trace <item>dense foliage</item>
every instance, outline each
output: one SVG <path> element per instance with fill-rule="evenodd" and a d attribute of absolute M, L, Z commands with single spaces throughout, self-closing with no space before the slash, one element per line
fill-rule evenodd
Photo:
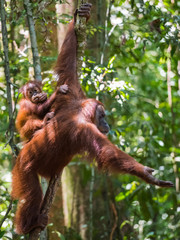
<path fill-rule="evenodd" d="M 107 2 L 107 11 L 103 27 L 92 21 L 88 29 L 90 43 L 95 33 L 102 34 L 103 38 L 99 45 L 98 51 L 100 60 L 96 60 L 93 51 L 88 50 L 84 59 L 82 79 L 82 85 L 88 96 L 100 99 L 106 106 L 107 117 L 111 130 L 108 136 L 112 142 L 144 164 L 156 169 L 155 173 L 156 177 L 175 182 L 175 189 L 161 189 L 157 187 L 147 185 L 135 177 L 127 176 L 114 176 L 95 174 L 95 182 L 99 183 L 94 190 L 94 203 L 99 196 L 103 199 L 104 211 L 99 212 L 94 208 L 94 224 L 93 239 L 108 239 L 114 225 L 117 226 L 112 239 L 179 239 L 180 233 L 180 196 L 179 192 L 180 152 L 180 59 L 179 51 L 180 10 L 180 2 L 167 0 L 160 1 L 134 0 L 129 1 L 121 0 Z M 14 84 L 12 90 L 14 103 L 17 108 L 18 87 L 27 81 L 31 75 L 32 64 L 29 43 L 29 38 L 22 1 L 7 1 L 7 25 L 9 37 L 9 52 L 11 76 Z M 42 65 L 45 91 L 51 93 L 54 85 L 53 75 L 49 66 L 53 66 L 57 53 L 57 41 L 55 36 L 56 20 L 54 1 L 37 1 L 32 1 L 36 25 L 38 41 Z M 1 60 L 0 71 L 0 179 L 0 220 L 1 222 L 10 202 L 10 173 L 13 163 L 13 159 L 10 148 L 7 144 L 8 119 L 6 85 L 3 70 L 4 60 L 2 42 L 1 43 L 0 56 Z M 13 209 L 6 219 L 0 231 L 0 238 L 11 239 L 14 231 L 12 225 Z M 84 184 L 91 180 L 91 166 L 87 165 L 84 170 Z M 70 229 L 65 235 L 69 239 L 79 239 L 78 235 L 72 238 Z M 66 23 L 69 16 L 64 15 L 62 18 Z M 15 142 L 19 144 L 19 138 L 16 132 Z"/>

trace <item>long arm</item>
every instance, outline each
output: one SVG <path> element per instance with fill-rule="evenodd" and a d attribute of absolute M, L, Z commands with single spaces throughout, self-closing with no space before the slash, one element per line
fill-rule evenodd
<path fill-rule="evenodd" d="M 63 84 L 67 84 L 69 87 L 70 92 L 73 92 L 73 96 L 74 94 L 76 98 L 85 98 L 85 96 L 82 90 L 78 79 L 77 72 L 77 38 L 76 34 L 75 29 L 76 18 L 77 14 L 81 17 L 86 17 L 87 21 L 89 18 L 90 14 L 91 4 L 85 4 L 81 6 L 80 10 L 76 11 L 74 15 L 74 18 L 70 24 L 64 41 L 62 45 L 61 51 L 58 57 L 57 62 L 55 67 L 55 71 L 58 76 L 58 82 L 57 86 L 59 86 Z"/>
<path fill-rule="evenodd" d="M 172 187 L 173 185 L 174 184 L 169 181 L 165 181 L 159 180 L 153 177 L 152 172 L 155 171 L 151 168 L 144 166 L 136 161 L 136 160 L 127 154 L 122 151 L 114 145 L 97 129 L 95 125 L 89 123 L 83 133 L 84 141 L 82 142 L 86 142 L 86 151 L 88 151 L 91 158 L 95 158 L 98 164 L 99 168 L 104 170 L 108 170 L 112 172 L 122 173 L 126 173 L 137 176 L 146 182 L 150 184 L 156 185 L 162 187 Z"/>
<path fill-rule="evenodd" d="M 58 57 L 57 62 L 55 67 L 55 71 L 57 74 L 59 78 L 58 81 L 58 86 L 59 86 L 65 83 L 68 85 L 70 85 L 77 84 L 76 61 L 77 43 L 76 36 L 74 28 L 75 22 L 74 18 L 69 25 L 68 30 L 66 36 L 62 45 L 61 51 Z"/>

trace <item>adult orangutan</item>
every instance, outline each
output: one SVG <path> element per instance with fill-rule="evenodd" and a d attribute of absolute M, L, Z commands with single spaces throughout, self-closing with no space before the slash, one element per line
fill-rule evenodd
<path fill-rule="evenodd" d="M 56 92 L 54 93 L 47 99 L 47 95 L 46 93 L 42 91 L 42 86 L 41 82 L 34 80 L 36 81 L 30 81 L 27 83 L 22 87 L 21 87 L 20 91 L 23 95 L 23 99 L 21 99 L 20 103 L 20 107 L 16 120 L 16 127 L 18 131 L 20 134 L 21 139 L 26 140 L 30 140 L 35 132 L 35 131 L 41 129 L 53 116 L 54 118 L 54 113 L 53 111 L 49 112 L 53 103 L 55 100 L 56 96 Z M 68 89 L 68 86 L 64 84 L 64 85 L 60 86 L 59 89 L 59 93 L 67 93 Z"/>
<path fill-rule="evenodd" d="M 40 212 L 42 201 L 42 191 L 39 183 L 38 174 L 44 177 L 49 178 L 60 173 L 63 169 L 72 159 L 77 154 L 88 153 L 89 158 L 96 160 L 99 168 L 108 171 L 131 174 L 139 177 L 148 183 L 164 187 L 173 187 L 172 182 L 159 180 L 152 176 L 153 169 L 144 166 L 112 144 L 103 133 L 107 132 L 109 128 L 104 118 L 104 108 L 102 103 L 94 99 L 87 99 L 84 94 L 77 79 L 76 64 L 76 55 L 77 45 L 76 34 L 74 28 L 77 13 L 82 17 L 89 18 L 91 5 L 87 4 L 83 4 L 75 14 L 74 19 L 71 23 L 63 44 L 61 52 L 58 58 L 55 70 L 59 77 L 57 86 L 67 84 L 69 88 L 66 95 L 61 94 L 57 95 L 53 107 L 55 115 L 48 124 L 34 134 L 33 138 L 24 147 L 18 157 L 13 171 L 12 192 L 13 198 L 19 199 L 18 207 L 15 219 L 17 233 L 27 233 L 35 227 L 44 227 L 47 223 L 47 216 L 42 215 Z"/>

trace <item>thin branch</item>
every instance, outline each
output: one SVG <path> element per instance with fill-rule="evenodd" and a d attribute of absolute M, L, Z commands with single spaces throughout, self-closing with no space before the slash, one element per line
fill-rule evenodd
<path fill-rule="evenodd" d="M 49 1 L 51 2 L 44 1 L 40 1 L 39 4 L 38 9 L 36 13 L 36 14 L 38 17 L 41 13 L 42 15 L 43 10 L 49 6 L 55 1 L 53 0 Z"/>
<path fill-rule="evenodd" d="M 4 54 L 4 63 L 5 77 L 7 85 L 7 100 L 9 115 L 9 127 L 8 129 L 9 137 L 8 141 L 7 141 L 11 148 L 14 155 L 17 156 L 18 152 L 18 149 L 13 140 L 14 134 L 15 124 L 14 126 L 13 109 L 12 98 L 11 89 L 11 85 L 13 85 L 10 80 L 9 58 L 8 53 L 9 53 L 8 44 L 8 37 L 6 23 L 6 13 L 4 5 L 4 0 L 1 0 L 0 3 L 1 21 L 2 31 L 2 35 Z"/>
<path fill-rule="evenodd" d="M 77 51 L 77 72 L 79 80 L 82 72 L 82 68 L 83 58 L 85 50 L 86 44 L 86 27 L 87 29 L 86 23 L 86 19 L 84 18 L 79 18 L 79 17 L 77 14 L 75 29 L 77 37 L 77 42 L 78 46 Z M 78 1 L 78 8 L 79 8 L 81 4 L 87 3 L 87 1 L 85 0 L 82 0 Z"/>
<path fill-rule="evenodd" d="M 36 35 L 34 21 L 31 6 L 31 4 L 29 0 L 24 0 L 24 7 L 26 11 L 28 24 L 29 26 L 30 37 L 31 41 L 31 45 L 33 57 L 33 62 L 35 75 L 35 79 L 39 81 L 42 81 L 41 70 L 40 60 L 38 51 Z"/>
<path fill-rule="evenodd" d="M 7 85 L 6 90 L 7 88 L 7 99 L 9 114 L 9 129 L 8 127 L 9 133 L 9 138 L 8 142 L 11 147 L 13 153 L 16 157 L 18 154 L 18 149 L 13 140 L 14 134 L 14 117 L 13 119 L 14 114 L 12 100 L 11 89 L 11 85 L 13 85 L 10 80 L 9 58 L 8 53 L 9 53 L 8 44 L 8 37 L 6 23 L 6 13 L 4 5 L 4 0 L 1 0 L 0 3 L 1 20 L 2 32 L 3 45 L 4 53 L 4 63 L 5 77 Z M 5 215 L 2 220 L 0 224 L 0 228 L 1 228 L 8 215 L 12 208 L 12 200 L 10 200 L 10 203 Z"/>
<path fill-rule="evenodd" d="M 12 208 L 12 205 L 13 201 L 11 198 L 10 203 L 7 210 L 5 215 L 2 220 L 0 224 L 0 230 L 2 226 L 8 215 Z"/>
<path fill-rule="evenodd" d="M 18 49 L 18 46 L 15 40 L 13 40 L 13 45 L 18 53 L 22 56 L 25 57 L 27 57 L 27 54 L 25 52 L 29 47 L 30 46 L 25 46 L 22 51 L 19 47 Z"/>
<path fill-rule="evenodd" d="M 109 38 L 117 25 L 114 25 L 111 29 L 109 33 L 108 32 L 108 24 L 110 21 L 110 15 L 113 1 L 112 3 L 112 0 L 110 0 L 108 1 L 109 7 L 108 5 L 106 13 L 105 28 L 105 40 L 101 56 L 100 63 L 101 64 L 105 63 L 104 62 L 104 58 L 105 50 L 107 46 L 109 39 Z"/>
<path fill-rule="evenodd" d="M 90 188 L 89 203 L 89 214 L 90 216 L 89 223 L 90 221 L 89 226 L 89 236 L 90 234 L 89 239 L 92 240 L 93 238 L 93 194 L 94 190 L 95 174 L 95 170 L 93 165 L 91 168 L 91 177 Z"/>
<path fill-rule="evenodd" d="M 113 202 L 111 202 L 111 207 L 113 211 L 115 218 L 114 224 L 110 235 L 110 240 L 113 240 L 113 236 L 114 232 L 117 227 L 118 216 L 115 206 Z"/>
<path fill-rule="evenodd" d="M 178 81 L 178 89 L 180 92 L 180 61 L 179 59 L 177 67 Z"/>
<path fill-rule="evenodd" d="M 171 60 L 170 56 L 171 50 L 171 46 L 170 44 L 167 50 L 168 55 L 167 64 L 167 85 L 168 97 L 168 101 L 171 111 L 172 119 L 171 123 L 172 127 L 172 140 L 174 147 L 177 147 L 177 138 L 175 128 L 175 115 L 173 103 L 172 98 L 171 78 Z M 176 184 L 175 183 L 176 188 L 176 192 L 179 192 L 180 190 L 180 182 L 178 174 L 178 168 L 175 159 L 176 155 L 175 152 L 172 152 L 172 159 L 174 172 Z"/>
<path fill-rule="evenodd" d="M 170 80 L 171 82 L 170 72 L 171 74 L 171 62 L 170 57 L 168 57 L 167 62 L 167 83 L 168 97 L 168 101 L 170 108 L 172 105 L 172 98 L 171 85 Z M 171 46 L 170 44 L 167 50 L 167 51 L 169 54 L 170 55 L 171 50 Z"/>

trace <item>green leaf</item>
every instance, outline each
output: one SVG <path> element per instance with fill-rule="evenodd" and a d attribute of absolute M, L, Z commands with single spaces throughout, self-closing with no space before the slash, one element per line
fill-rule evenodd
<path fill-rule="evenodd" d="M 0 238 L 2 238 L 4 236 L 5 232 L 6 231 L 1 231 L 0 229 Z"/>
<path fill-rule="evenodd" d="M 120 225 L 120 229 L 121 229 L 127 224 L 131 225 L 131 222 L 127 220 L 123 221 L 124 222 Z"/>

